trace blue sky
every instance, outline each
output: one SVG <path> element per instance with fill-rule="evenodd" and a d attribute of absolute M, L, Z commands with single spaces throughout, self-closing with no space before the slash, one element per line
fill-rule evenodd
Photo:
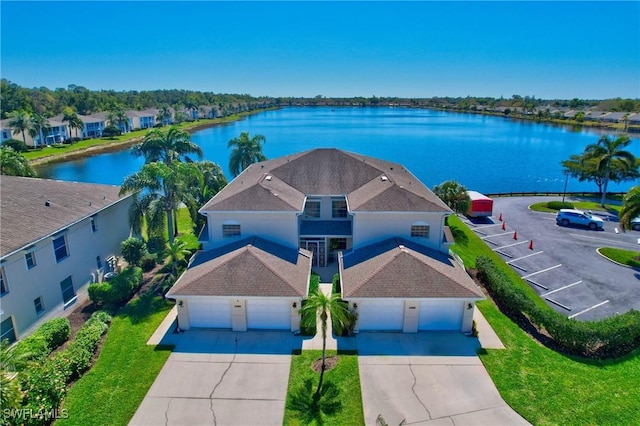
<path fill-rule="evenodd" d="M 245 93 L 255 96 L 398 96 L 402 97 L 531 95 L 540 98 L 640 98 L 640 2 L 358 2 L 124 2 L 61 2 L 1 1 L 1 76 L 22 86 L 56 88 L 76 84 L 92 89 L 137 90 L 186 89 L 224 93 Z"/>

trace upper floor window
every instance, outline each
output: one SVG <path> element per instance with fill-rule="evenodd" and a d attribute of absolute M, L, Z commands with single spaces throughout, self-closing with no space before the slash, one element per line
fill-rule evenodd
<path fill-rule="evenodd" d="M 29 270 L 33 268 L 37 265 L 36 260 L 35 251 L 30 251 L 26 253 L 25 254 L 25 259 L 28 271 Z"/>
<path fill-rule="evenodd" d="M 321 201 L 319 200 L 307 200 L 306 205 L 305 203 L 304 216 L 306 218 L 320 218 L 321 216 Z"/>
<path fill-rule="evenodd" d="M 417 237 L 428 238 L 429 236 L 429 232 L 430 228 L 429 225 L 412 225 L 411 228 L 411 237 Z"/>
<path fill-rule="evenodd" d="M 346 218 L 347 216 L 347 207 L 346 200 L 332 200 L 332 217 L 335 218 Z"/>
<path fill-rule="evenodd" d="M 97 220 L 95 216 L 94 216 L 90 218 L 90 220 L 91 232 L 94 233 L 97 231 Z"/>
<path fill-rule="evenodd" d="M 66 238 L 65 234 L 60 236 L 53 239 L 53 245 L 56 261 L 59 262 L 69 256 Z"/>
<path fill-rule="evenodd" d="M 0 267 L 0 296 L 4 295 L 4 294 L 8 293 L 8 287 L 5 274 L 5 270 L 4 267 Z"/>
<path fill-rule="evenodd" d="M 101 269 L 103 266 L 103 264 L 100 256 L 96 256 L 96 264 L 98 269 Z"/>
<path fill-rule="evenodd" d="M 222 227 L 222 231 L 223 237 L 231 237 L 240 236 L 241 234 L 241 228 L 239 224 L 223 224 Z"/>

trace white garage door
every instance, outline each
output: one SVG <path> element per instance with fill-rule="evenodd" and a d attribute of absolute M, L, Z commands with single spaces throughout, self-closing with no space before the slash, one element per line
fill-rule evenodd
<path fill-rule="evenodd" d="M 393 331 L 398 331 L 403 329 L 404 311 L 404 300 L 400 299 L 388 299 L 384 300 L 361 300 L 358 304 L 358 330 Z"/>
<path fill-rule="evenodd" d="M 419 319 L 418 330 L 449 330 L 460 331 L 462 325 L 464 302 L 456 300 L 439 300 L 437 301 L 421 301 L 419 312 Z"/>
<path fill-rule="evenodd" d="M 189 300 L 188 305 L 190 326 L 204 328 L 231 328 L 231 306 L 229 300 L 219 299 L 204 299 L 202 300 Z"/>
<path fill-rule="evenodd" d="M 289 301 L 280 299 L 272 300 L 254 300 L 250 299 L 246 301 L 247 327 L 250 329 L 269 329 L 290 330 L 290 308 Z"/>

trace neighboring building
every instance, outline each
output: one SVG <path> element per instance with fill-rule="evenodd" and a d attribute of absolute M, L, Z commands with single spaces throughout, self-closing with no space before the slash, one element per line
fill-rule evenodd
<path fill-rule="evenodd" d="M 81 134 L 82 139 L 94 138 L 98 138 L 102 136 L 102 132 L 106 126 L 105 119 L 104 117 L 91 115 L 79 115 L 78 116 L 84 124 Z M 99 113 L 102 115 L 105 113 Z"/>
<path fill-rule="evenodd" d="M 483 295 L 448 249 L 453 240 L 444 220 L 453 212 L 402 165 L 334 149 L 317 149 L 251 165 L 199 210 L 207 219 L 207 225 L 200 237 L 204 251 L 197 254 L 187 271 L 166 295 L 178 301 L 179 327 L 207 327 L 240 329 L 253 328 L 298 329 L 297 310 L 307 293 L 309 266 L 318 271 L 340 273 L 343 296 L 358 315 L 357 330 L 389 330 L 411 332 L 422 330 L 448 330 L 471 331 L 473 308 Z"/>
<path fill-rule="evenodd" d="M 1 338 L 13 341 L 27 334 L 43 321 L 63 314 L 64 310 L 78 301 L 86 300 L 86 288 L 89 283 L 100 279 L 102 275 L 116 267 L 115 261 L 120 251 L 120 243 L 129 236 L 128 211 L 131 201 L 131 196 L 119 197 L 119 187 L 8 176 L 1 176 L 0 181 L 1 196 L 0 222 L 0 306 Z"/>
<path fill-rule="evenodd" d="M 160 110 L 152 108 L 140 111 L 127 111 L 128 116 L 129 114 L 133 117 L 132 128 L 135 129 L 146 129 L 153 128 L 156 124 L 156 118 Z"/>

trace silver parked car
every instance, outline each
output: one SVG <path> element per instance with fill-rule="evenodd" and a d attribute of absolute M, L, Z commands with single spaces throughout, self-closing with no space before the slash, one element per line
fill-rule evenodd
<path fill-rule="evenodd" d="M 632 219 L 630 225 L 631 223 L 631 229 L 632 229 L 636 231 L 640 231 L 640 217 L 635 217 L 637 218 Z"/>
<path fill-rule="evenodd" d="M 557 224 L 562 226 L 577 225 L 588 227 L 590 230 L 603 229 L 604 221 L 599 217 L 591 215 L 591 213 L 573 209 L 562 209 L 557 212 L 556 219 Z"/>

